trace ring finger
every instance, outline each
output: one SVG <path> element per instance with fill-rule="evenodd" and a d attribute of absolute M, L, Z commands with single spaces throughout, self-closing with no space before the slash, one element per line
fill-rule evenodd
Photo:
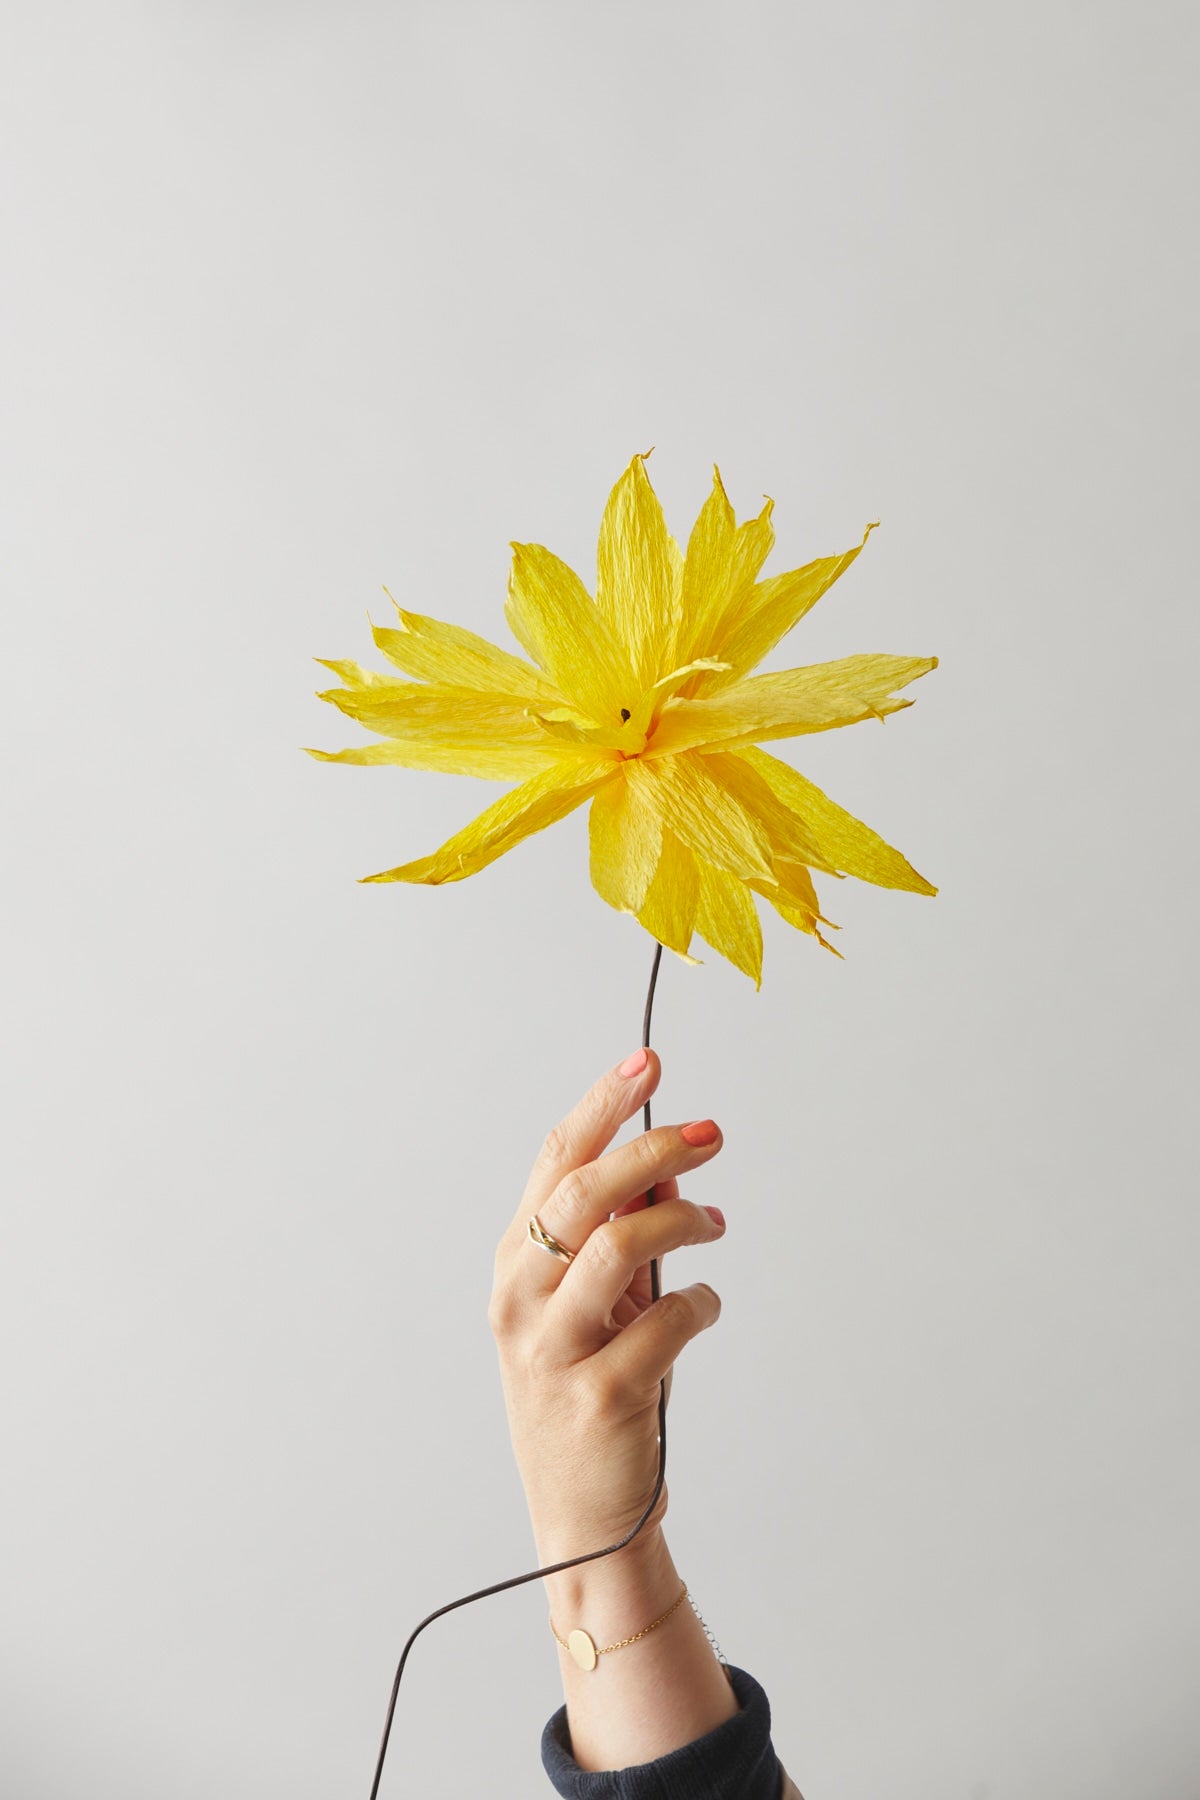
<path fill-rule="evenodd" d="M 568 1358 L 592 1353 L 622 1327 L 615 1311 L 639 1270 L 647 1263 L 683 1246 L 714 1241 L 725 1233 L 724 1221 L 718 1212 L 682 1199 L 673 1199 L 598 1225 L 571 1266 L 547 1306 L 557 1343 Z"/>

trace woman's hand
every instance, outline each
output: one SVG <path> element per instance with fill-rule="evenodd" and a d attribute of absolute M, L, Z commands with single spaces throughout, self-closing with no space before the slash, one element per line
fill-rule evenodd
<path fill-rule="evenodd" d="M 620 1126 L 634 1115 L 657 1086 L 661 1067 L 654 1052 L 639 1051 L 602 1078 L 546 1140 L 516 1214 L 498 1247 L 489 1317 L 496 1338 L 512 1439 L 542 1563 L 553 1563 L 617 1542 L 645 1511 L 657 1477 L 659 1385 L 686 1344 L 720 1316 L 718 1295 L 702 1282 L 651 1300 L 649 1262 L 671 1250 L 717 1239 L 725 1230 L 721 1213 L 678 1197 L 678 1178 L 712 1159 L 721 1147 L 721 1134 L 712 1120 L 656 1128 L 602 1156 Z M 527 1224 L 535 1212 L 545 1230 L 576 1255 L 569 1265 L 532 1243 Z M 630 1548 L 653 1538 L 667 1507 L 665 1486 L 652 1516 Z M 654 1207 L 646 1206 L 646 1190 L 657 1190 Z"/>
<path fill-rule="evenodd" d="M 684 1345 L 719 1316 L 720 1300 L 703 1282 L 651 1301 L 649 1262 L 670 1250 L 719 1238 L 725 1229 L 720 1214 L 679 1198 L 677 1178 L 712 1159 L 722 1142 L 713 1121 L 657 1128 L 603 1155 L 620 1126 L 633 1116 L 657 1086 L 661 1067 L 653 1052 L 639 1051 L 601 1079 L 546 1140 L 514 1219 L 498 1248 L 489 1317 L 496 1337 L 513 1444 L 528 1501 L 541 1566 L 556 1564 L 619 1542 L 643 1515 L 657 1481 L 659 1389 Z M 572 1752 L 582 1770 L 614 1769 L 650 1761 L 700 1737 L 736 1713 L 738 1702 L 695 1614 L 679 1601 L 682 1583 L 660 1529 L 667 1502 L 665 1485 L 653 1513 L 628 1547 L 545 1578 L 553 1625 L 560 1640 L 581 1628 L 605 1654 L 588 1670 L 559 1650 Z M 549 1234 L 575 1254 L 569 1265 L 535 1245 L 527 1226 L 535 1212 Z M 646 1207 L 646 1190 L 653 1185 L 656 1204 Z"/>

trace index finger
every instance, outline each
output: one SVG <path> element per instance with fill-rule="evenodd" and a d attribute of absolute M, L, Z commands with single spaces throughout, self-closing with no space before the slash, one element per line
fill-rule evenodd
<path fill-rule="evenodd" d="M 655 1091 L 662 1072 L 656 1052 L 642 1048 L 602 1076 L 560 1123 L 549 1132 L 539 1153 L 511 1229 L 524 1236 L 530 1212 L 536 1212 L 568 1173 L 595 1160 L 611 1141 L 622 1124 L 632 1117 Z"/>

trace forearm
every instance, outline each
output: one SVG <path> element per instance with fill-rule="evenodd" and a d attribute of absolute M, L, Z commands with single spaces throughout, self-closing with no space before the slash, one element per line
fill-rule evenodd
<path fill-rule="evenodd" d="M 667 1618 L 637 1642 L 600 1656 L 592 1671 L 579 1667 L 567 1649 L 557 1646 L 574 1758 L 583 1770 L 613 1770 L 652 1761 L 706 1734 L 738 1712 L 738 1701 L 697 1616 L 686 1599 Z M 549 1578 L 544 1582 L 555 1632 L 565 1640 L 576 1627 L 586 1631 L 599 1650 L 633 1636 L 670 1609 L 684 1586 L 659 1527 L 649 1526 L 625 1549 Z M 539 1555 L 549 1563 L 574 1552 L 539 1540 Z"/>

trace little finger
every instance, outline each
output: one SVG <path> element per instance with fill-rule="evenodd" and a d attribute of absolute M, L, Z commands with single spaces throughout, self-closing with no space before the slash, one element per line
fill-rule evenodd
<path fill-rule="evenodd" d="M 688 1287 L 666 1293 L 590 1359 L 592 1374 L 609 1393 L 633 1405 L 645 1404 L 655 1394 L 685 1345 L 718 1320 L 721 1309 L 720 1297 L 706 1283 L 695 1283 Z"/>

